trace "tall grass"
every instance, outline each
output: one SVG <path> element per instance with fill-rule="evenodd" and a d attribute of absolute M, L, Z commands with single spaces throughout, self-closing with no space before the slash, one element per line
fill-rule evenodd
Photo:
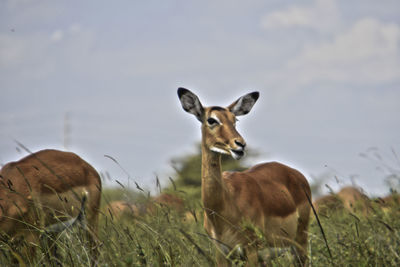
<path fill-rule="evenodd" d="M 164 206 L 159 206 L 151 215 L 133 216 L 128 215 L 114 216 L 107 209 L 105 200 L 100 217 L 98 236 L 98 262 L 100 266 L 214 266 L 215 246 L 203 229 L 202 216 L 198 216 L 197 221 L 187 213 L 192 208 L 179 212 Z M 400 266 L 400 206 L 384 211 L 375 204 L 372 211 L 366 216 L 359 214 L 354 214 L 344 210 L 324 214 L 320 216 L 320 221 L 325 233 L 332 255 L 330 256 L 318 225 L 315 219 L 311 221 L 309 231 L 309 262 L 311 266 Z M 48 236 L 53 239 L 57 248 L 57 258 L 52 258 L 50 262 L 46 256 L 46 251 L 52 248 L 43 242 L 37 248 L 38 252 L 34 259 L 27 259 L 22 253 L 20 248 L 28 244 L 16 239 L 12 242 L 4 237 L 0 242 L 0 266 L 7 266 L 17 265 L 40 266 L 59 263 L 65 266 L 88 266 L 91 261 L 87 241 L 79 226 L 66 231 L 58 237 Z M 272 266 L 292 266 L 292 257 L 289 252 L 269 262 Z M 115 199 L 118 194 L 114 191 L 105 190 L 103 199 Z M 121 191 L 119 195 L 130 196 L 125 192 Z M 239 260 L 236 266 L 240 266 L 244 264 Z M 141 199 L 146 199 L 147 195 L 143 194 Z"/>

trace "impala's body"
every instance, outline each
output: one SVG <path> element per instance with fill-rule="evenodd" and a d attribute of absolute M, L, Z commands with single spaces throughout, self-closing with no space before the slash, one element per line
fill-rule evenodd
<path fill-rule="evenodd" d="M 214 207 L 223 211 L 222 215 L 235 225 L 247 220 L 251 221 L 255 226 L 259 227 L 265 235 L 266 239 L 270 246 L 279 245 L 293 245 L 292 240 L 295 240 L 298 229 L 299 216 L 302 215 L 310 209 L 304 192 L 298 189 L 307 188 L 308 184 L 303 175 L 296 170 L 276 162 L 257 165 L 248 170 L 241 172 L 223 173 L 223 182 L 226 187 L 226 194 L 222 194 L 226 199 L 224 207 Z M 297 202 L 305 205 L 304 210 L 299 209 Z M 210 232 L 215 231 L 214 227 L 210 227 Z M 310 191 L 305 190 L 310 196 Z M 253 240 L 247 240 L 249 244 Z M 220 230 L 216 232 L 224 232 Z"/>
<path fill-rule="evenodd" d="M 111 213 L 113 217 L 119 218 L 125 215 L 125 216 L 132 217 L 143 216 L 147 214 L 151 215 L 155 213 L 159 207 L 161 207 L 174 210 L 178 212 L 183 212 L 184 208 L 184 204 L 182 199 L 174 195 L 166 193 L 163 193 L 155 197 L 150 198 L 147 203 L 134 204 L 124 201 L 113 201 L 108 204 L 106 210 Z"/>
<path fill-rule="evenodd" d="M 16 162 L 7 163 L 1 170 L 0 175 L 0 231 L 12 238 L 22 234 L 28 242 L 38 243 L 39 230 L 51 225 L 76 217 L 81 211 L 82 200 L 87 197 L 85 211 L 89 229 L 92 233 L 96 233 L 101 193 L 101 183 L 99 175 L 94 168 L 75 154 L 53 150 L 43 150 L 32 154 Z"/>
<path fill-rule="evenodd" d="M 370 201 L 368 197 L 357 188 L 350 186 L 348 186 L 343 188 L 337 193 L 337 197 L 343 202 L 344 208 L 351 212 L 358 212 L 367 215 L 371 208 Z"/>
<path fill-rule="evenodd" d="M 124 216 L 133 217 L 139 216 L 140 212 L 139 213 L 139 209 L 136 204 L 131 204 L 125 201 L 112 201 L 107 205 L 105 209 L 106 211 L 107 212 L 111 214 L 112 218 L 116 218 L 119 219 Z"/>
<path fill-rule="evenodd" d="M 292 246 L 297 250 L 298 262 L 304 264 L 306 260 L 307 240 L 307 233 L 310 209 L 307 196 L 311 197 L 311 192 L 307 181 L 303 175 L 296 170 L 276 162 L 260 164 L 242 172 L 221 172 L 221 154 L 229 154 L 236 159 L 240 159 L 244 154 L 245 142 L 235 128 L 236 116 L 247 114 L 258 98 L 258 93 L 256 92 L 243 96 L 226 108 L 220 107 L 203 107 L 196 95 L 184 88 L 179 88 L 178 94 L 184 110 L 196 116 L 202 124 L 202 200 L 204 207 L 204 225 L 206 230 L 215 241 L 219 248 L 217 259 L 219 265 L 229 264 L 224 257 L 234 248 L 243 248 L 250 265 L 258 263 L 257 249 L 260 244 L 258 230 L 262 233 L 268 246 L 276 247 L 287 246 Z"/>
<path fill-rule="evenodd" d="M 323 196 L 314 201 L 313 205 L 315 209 L 318 213 L 324 214 L 345 209 L 350 212 L 356 213 L 360 213 L 366 215 L 370 212 L 372 208 L 370 199 L 358 189 L 352 186 L 348 186 L 342 188 L 338 193 L 329 195 Z"/>
<path fill-rule="evenodd" d="M 157 210 L 158 206 L 163 207 L 174 210 L 178 212 L 183 212 L 184 210 L 184 204 L 183 200 L 179 197 L 175 195 L 167 193 L 163 193 L 151 199 L 150 203 L 147 207 L 147 211 L 151 213 L 153 213 Z"/>

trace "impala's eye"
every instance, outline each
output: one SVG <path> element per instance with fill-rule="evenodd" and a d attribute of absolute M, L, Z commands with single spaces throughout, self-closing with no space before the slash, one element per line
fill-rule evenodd
<path fill-rule="evenodd" d="M 216 119 L 212 118 L 208 118 L 207 121 L 207 123 L 211 126 L 213 126 L 219 124 L 219 123 Z"/>

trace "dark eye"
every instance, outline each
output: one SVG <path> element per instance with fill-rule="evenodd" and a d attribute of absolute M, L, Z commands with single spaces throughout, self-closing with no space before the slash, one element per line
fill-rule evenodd
<path fill-rule="evenodd" d="M 218 124 L 218 121 L 213 118 L 209 118 L 208 117 L 207 122 L 209 125 L 214 125 Z"/>

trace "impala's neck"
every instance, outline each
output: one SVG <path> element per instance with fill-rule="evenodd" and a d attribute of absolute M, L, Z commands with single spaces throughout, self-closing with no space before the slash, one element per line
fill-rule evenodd
<path fill-rule="evenodd" d="M 222 184 L 221 158 L 221 155 L 210 150 L 202 143 L 202 199 L 205 210 L 218 212 L 222 206 L 223 202 L 223 192 L 224 192 Z"/>

